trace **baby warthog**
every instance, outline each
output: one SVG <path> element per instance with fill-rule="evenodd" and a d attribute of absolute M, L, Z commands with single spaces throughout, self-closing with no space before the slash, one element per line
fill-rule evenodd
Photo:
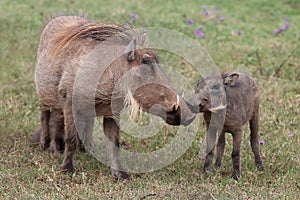
<path fill-rule="evenodd" d="M 259 150 L 258 134 L 259 122 L 259 92 L 257 86 L 251 78 L 248 73 L 242 72 L 223 73 L 219 79 L 217 76 L 209 76 L 198 81 L 194 96 L 189 101 L 192 107 L 193 112 L 197 113 L 202 112 L 207 126 L 207 153 L 203 170 L 205 172 L 210 169 L 214 153 L 214 147 L 216 140 L 217 131 L 219 128 L 220 132 L 217 144 L 217 155 L 215 165 L 216 168 L 220 168 L 222 164 L 221 160 L 224 151 L 225 143 L 225 132 L 231 133 L 233 137 L 233 142 L 232 159 L 233 167 L 232 178 L 237 179 L 241 176 L 240 161 L 240 148 L 242 140 L 242 128 L 249 120 L 251 133 L 250 139 L 252 151 L 253 151 L 256 165 L 258 169 L 263 169 L 264 167 Z M 224 120 L 219 120 L 223 117 L 218 116 L 224 114 Z M 212 116 L 216 116 L 214 121 Z M 212 98 L 214 98 L 214 103 L 212 102 Z"/>
<path fill-rule="evenodd" d="M 62 166 L 62 171 L 73 171 L 73 157 L 80 137 L 83 143 L 89 145 L 93 143 L 91 135 L 93 128 L 95 116 L 103 116 L 103 125 L 107 150 L 108 158 L 113 176 L 118 179 L 128 179 L 128 175 L 122 168 L 118 157 L 119 147 L 119 123 L 120 113 L 123 108 L 130 105 L 135 105 L 135 110 L 139 109 L 161 117 L 170 125 L 188 125 L 195 118 L 195 114 L 190 110 L 186 103 L 175 91 L 159 68 L 158 57 L 154 51 L 144 48 L 144 43 L 146 39 L 146 34 L 133 31 L 129 32 L 122 26 L 110 24 L 97 24 L 84 17 L 74 16 L 60 16 L 51 20 L 42 32 L 38 49 L 35 76 L 35 82 L 41 109 L 41 135 L 38 129 L 32 140 L 39 140 L 40 145 L 43 150 L 49 148 L 53 151 L 62 149 L 65 143 L 65 156 Z M 65 141 L 60 140 L 62 135 Z"/>

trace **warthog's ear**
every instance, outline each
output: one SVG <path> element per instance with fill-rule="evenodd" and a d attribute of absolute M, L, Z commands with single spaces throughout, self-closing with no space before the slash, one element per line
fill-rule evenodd
<path fill-rule="evenodd" d="M 136 39 L 133 39 L 128 45 L 125 50 L 125 52 L 127 55 L 127 60 L 130 62 L 134 60 L 135 60 L 136 56 L 137 43 Z"/>
<path fill-rule="evenodd" d="M 228 75 L 228 76 L 224 78 L 224 85 L 234 86 L 235 85 L 237 80 L 238 80 L 239 76 L 239 74 L 235 72 L 232 73 Z"/>
<path fill-rule="evenodd" d="M 141 35 L 139 43 L 141 47 L 144 47 L 146 43 L 147 39 L 147 30 L 144 30 L 142 35 Z"/>

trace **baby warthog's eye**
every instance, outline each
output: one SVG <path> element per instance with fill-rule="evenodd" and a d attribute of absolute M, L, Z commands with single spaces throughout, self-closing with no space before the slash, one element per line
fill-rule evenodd
<path fill-rule="evenodd" d="M 219 90 L 220 88 L 220 83 L 216 82 L 215 81 L 212 87 L 212 89 Z"/>

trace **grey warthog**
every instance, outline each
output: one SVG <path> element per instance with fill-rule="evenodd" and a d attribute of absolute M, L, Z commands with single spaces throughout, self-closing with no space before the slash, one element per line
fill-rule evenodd
<path fill-rule="evenodd" d="M 231 133 L 233 137 L 233 142 L 232 159 L 233 167 L 232 178 L 237 179 L 241 176 L 240 161 L 240 148 L 242 140 L 242 128 L 249 120 L 251 133 L 250 141 L 252 150 L 254 154 L 256 166 L 260 169 L 264 168 L 263 162 L 260 155 L 258 138 L 259 139 L 258 131 L 259 125 L 259 91 L 257 86 L 247 72 L 233 72 L 231 73 L 222 73 L 222 79 L 219 79 L 215 76 L 209 76 L 198 81 L 194 96 L 188 101 L 192 106 L 192 110 L 196 113 L 203 112 L 204 120 L 205 120 L 209 136 L 207 134 L 207 147 L 209 148 L 206 157 L 203 172 L 206 172 L 211 166 L 214 153 L 214 147 L 217 128 L 213 128 L 209 129 L 210 123 L 211 123 L 212 113 L 217 113 L 218 111 L 226 108 L 225 121 L 219 136 L 217 144 L 217 155 L 215 165 L 216 168 L 220 168 L 222 164 L 222 157 L 225 145 L 225 132 Z M 212 102 L 211 99 L 214 95 L 222 93 L 225 89 L 225 95 L 218 96 L 223 99 L 216 101 L 227 103 L 227 105 L 221 104 L 212 106 Z"/>
<path fill-rule="evenodd" d="M 119 120 L 120 112 L 126 105 L 136 105 L 134 107 L 161 117 L 170 125 L 187 125 L 193 121 L 195 115 L 189 108 L 184 100 L 176 93 L 159 67 L 157 55 L 151 50 L 142 47 L 147 37 L 145 33 L 129 32 L 122 26 L 110 24 L 97 24 L 84 17 L 74 16 L 61 16 L 52 19 L 42 32 L 38 49 L 35 76 L 35 82 L 41 109 L 41 136 L 33 136 L 33 140 L 39 137 L 40 147 L 45 150 L 49 147 L 56 150 L 61 148 L 62 141 L 50 135 L 64 135 L 65 155 L 62 166 L 62 171 L 74 171 L 73 158 L 79 140 L 78 135 L 86 143 L 90 145 L 92 141 L 91 135 L 95 116 L 103 116 L 103 124 L 108 157 L 113 177 L 120 179 L 126 179 L 130 176 L 122 169 L 118 156 L 119 148 Z M 121 77 L 126 77 L 123 82 L 119 83 Z M 51 119 L 57 115 L 59 119 Z M 39 129 L 35 133 L 39 135 Z M 113 55 L 121 55 L 116 57 Z"/>

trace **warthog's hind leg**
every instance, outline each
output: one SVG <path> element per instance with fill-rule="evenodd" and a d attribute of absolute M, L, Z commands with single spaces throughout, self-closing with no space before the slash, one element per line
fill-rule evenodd
<path fill-rule="evenodd" d="M 258 169 L 262 170 L 264 169 L 264 165 L 260 155 L 259 147 L 259 143 L 258 139 L 259 135 L 258 136 L 259 122 L 258 112 L 259 112 L 258 104 L 256 104 L 256 106 L 255 110 L 256 110 L 253 115 L 251 120 L 249 121 L 250 123 L 250 139 L 252 151 L 254 155 L 255 161 L 255 163 Z"/>
<path fill-rule="evenodd" d="M 50 114 L 50 110 L 46 110 L 41 107 L 41 125 L 42 129 L 41 134 L 39 140 L 41 150 L 46 150 L 50 145 L 50 141 L 49 126 Z"/>

